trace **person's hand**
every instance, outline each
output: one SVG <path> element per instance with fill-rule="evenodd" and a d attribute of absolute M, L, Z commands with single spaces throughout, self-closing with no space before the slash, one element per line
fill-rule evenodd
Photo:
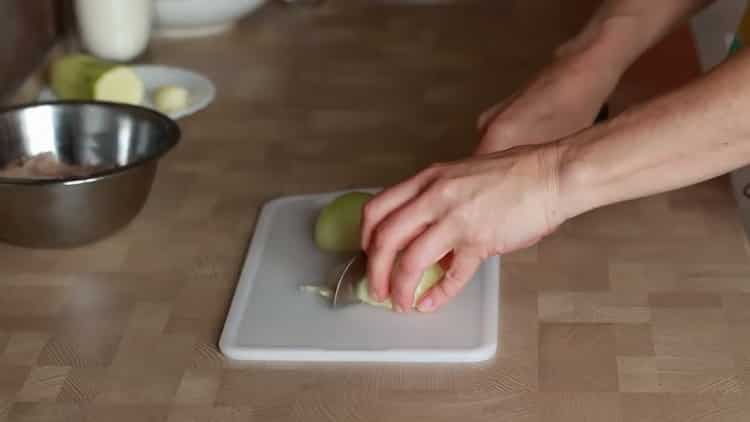
<path fill-rule="evenodd" d="M 450 253 L 450 264 L 442 281 L 430 290 L 417 305 L 420 311 L 431 311 L 441 306 L 457 294 L 472 277 L 484 259 L 530 246 L 554 230 L 564 219 L 559 207 L 558 184 L 559 153 L 556 144 L 539 147 L 524 147 L 505 152 L 473 157 L 465 160 L 432 166 L 413 177 L 377 195 L 366 204 L 363 213 L 362 246 L 368 256 L 368 274 L 370 294 L 380 301 L 390 297 L 397 311 L 406 311 L 412 307 L 415 289 L 424 271 Z"/>
<path fill-rule="evenodd" d="M 614 88 L 618 75 L 615 71 L 607 72 L 601 69 L 591 69 L 577 65 L 572 59 L 560 61 L 544 70 L 519 91 L 481 114 L 477 123 L 482 139 L 474 154 L 484 154 L 506 150 L 517 146 L 547 143 L 561 139 L 584 129 L 592 125 L 606 98 Z"/>

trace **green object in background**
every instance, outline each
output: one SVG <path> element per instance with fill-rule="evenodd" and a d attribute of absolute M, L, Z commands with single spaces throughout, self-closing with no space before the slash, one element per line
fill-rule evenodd
<path fill-rule="evenodd" d="M 130 67 L 101 60 L 94 57 L 82 54 L 73 54 L 59 58 L 51 64 L 49 72 L 50 85 L 56 96 L 64 100 L 95 100 L 117 102 L 131 104 L 141 104 L 145 93 L 145 89 L 141 80 Z"/>
<path fill-rule="evenodd" d="M 90 56 L 82 55 L 70 55 L 57 60 L 52 63 L 49 73 L 51 87 L 56 95 L 61 99 L 67 100 L 72 99 L 88 99 L 93 97 L 88 85 L 84 83 L 84 78 L 80 77 L 82 69 L 96 65 L 96 59 Z"/>
<path fill-rule="evenodd" d="M 317 219 L 315 227 L 315 241 L 318 247 L 323 250 L 337 253 L 356 252 L 360 250 L 360 237 L 362 210 L 365 204 L 373 195 L 363 192 L 350 192 L 336 198 L 323 208 Z"/>

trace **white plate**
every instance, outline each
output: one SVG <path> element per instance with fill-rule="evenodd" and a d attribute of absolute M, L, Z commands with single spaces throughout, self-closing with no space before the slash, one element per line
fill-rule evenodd
<path fill-rule="evenodd" d="M 156 109 L 151 100 L 154 90 L 165 84 L 172 84 L 185 87 L 189 93 L 188 106 L 181 110 L 166 114 L 173 119 L 178 119 L 194 113 L 206 107 L 214 100 L 216 90 L 212 81 L 200 74 L 185 69 L 156 65 L 136 65 L 131 67 L 143 81 L 146 91 L 146 97 L 143 106 Z M 45 87 L 38 97 L 38 101 L 53 101 L 58 99 L 50 88 Z"/>
<path fill-rule="evenodd" d="M 326 300 L 309 293 L 299 291 L 299 286 L 305 284 L 320 284 L 330 268 L 345 259 L 322 252 L 315 246 L 312 233 L 315 218 L 322 207 L 341 192 L 288 197 L 271 201 L 262 209 L 219 344 L 222 353 L 231 359 L 257 361 L 391 362 L 476 362 L 491 359 L 497 350 L 500 263 L 498 257 L 485 262 L 470 284 L 449 304 L 432 314 L 397 314 L 388 310 L 362 305 L 336 310 L 331 309 Z"/>

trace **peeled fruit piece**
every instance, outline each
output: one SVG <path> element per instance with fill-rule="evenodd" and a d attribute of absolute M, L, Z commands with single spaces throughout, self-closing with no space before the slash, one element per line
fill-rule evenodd
<path fill-rule="evenodd" d="M 412 307 L 415 307 L 418 302 L 424 295 L 428 291 L 441 280 L 445 272 L 439 264 L 434 264 L 425 271 L 415 291 L 415 295 Z M 369 295 L 368 286 L 368 280 L 365 278 L 358 283 L 355 289 L 355 293 L 358 299 L 369 305 L 383 307 L 392 309 L 392 303 L 389 298 L 382 302 L 378 302 Z"/>
<path fill-rule="evenodd" d="M 50 84 L 53 91 L 60 99 L 69 100 L 95 100 L 116 102 L 132 104 L 140 104 L 143 100 L 145 89 L 143 83 L 137 75 L 130 67 L 101 60 L 91 56 L 80 54 L 74 54 L 62 57 L 54 61 L 50 68 Z"/>
<path fill-rule="evenodd" d="M 143 83 L 134 71 L 128 67 L 122 66 L 118 66 L 102 74 L 94 83 L 94 100 L 116 102 L 137 105 L 141 104 L 143 100 L 145 91 Z"/>
<path fill-rule="evenodd" d="M 168 113 L 178 111 L 183 109 L 187 106 L 189 97 L 188 90 L 183 87 L 174 85 L 165 85 L 158 88 L 155 92 L 153 98 L 154 104 L 158 110 L 164 113 Z"/>
<path fill-rule="evenodd" d="M 323 208 L 318 217 L 315 227 L 315 241 L 318 247 L 326 251 L 340 253 L 360 251 L 360 237 L 362 210 L 364 205 L 373 195 L 362 192 L 350 192 L 336 198 Z"/>

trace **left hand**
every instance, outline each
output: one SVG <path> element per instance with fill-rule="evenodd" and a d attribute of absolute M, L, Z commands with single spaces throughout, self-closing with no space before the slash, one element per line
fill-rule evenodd
<path fill-rule="evenodd" d="M 417 305 L 419 310 L 425 312 L 437 309 L 456 295 L 472 277 L 485 258 L 530 246 L 557 228 L 563 221 L 558 192 L 558 174 L 559 152 L 555 143 L 542 146 L 525 147 L 444 164 L 434 165 L 411 178 L 377 195 L 364 206 L 362 247 L 368 254 L 368 274 L 370 294 L 379 300 L 390 297 L 397 311 L 406 311 L 413 307 L 414 291 L 424 271 L 450 253 L 452 258 L 443 280 L 427 293 Z"/>

